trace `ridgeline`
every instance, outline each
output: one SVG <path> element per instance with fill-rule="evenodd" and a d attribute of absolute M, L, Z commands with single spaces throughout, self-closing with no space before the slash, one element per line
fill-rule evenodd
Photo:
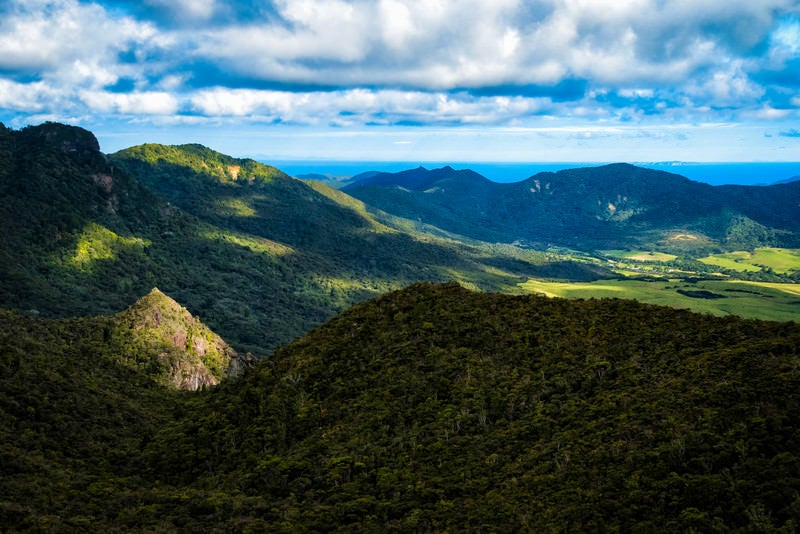
<path fill-rule="evenodd" d="M 792 532 L 797 528 L 800 435 L 794 415 L 800 408 L 800 329 L 799 325 L 707 316 L 620 300 L 567 300 L 468 292 L 457 285 L 420 284 L 356 306 L 242 374 L 207 391 L 179 395 L 161 385 L 141 388 L 141 372 L 131 372 L 121 384 L 102 381 L 81 363 L 92 351 L 69 353 L 81 381 L 71 385 L 104 397 L 115 391 L 129 392 L 124 403 L 84 404 L 79 395 L 56 394 L 67 386 L 40 355 L 35 378 L 20 372 L 20 354 L 47 350 L 51 342 L 33 343 L 42 320 L 16 316 L 7 319 L 4 355 L 19 355 L 4 363 L 2 409 L 13 416 L 4 440 L 1 520 L 15 530 L 98 528 L 129 531 L 481 531 L 655 531 Z M 78 443 L 100 443 L 112 436 L 106 447 L 63 453 L 64 431 L 79 426 L 86 429 Z M 81 424 L 87 417 L 103 424 Z"/>

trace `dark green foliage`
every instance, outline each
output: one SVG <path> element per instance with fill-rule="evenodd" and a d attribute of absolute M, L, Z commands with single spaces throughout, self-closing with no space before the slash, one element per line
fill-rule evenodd
<path fill-rule="evenodd" d="M 244 374 L 203 393 L 180 393 L 157 385 L 150 368 L 118 356 L 126 353 L 108 318 L 49 321 L 3 312 L 0 316 L 0 467 L 0 522 L 10 531 L 341 531 L 611 531 L 795 532 L 800 511 L 800 434 L 795 415 L 800 409 L 800 327 L 795 324 L 717 318 L 619 300 L 573 301 L 469 292 L 456 285 L 418 285 L 357 306 L 286 347 Z"/>
<path fill-rule="evenodd" d="M 569 301 L 470 293 L 454 285 L 419 285 L 358 306 L 280 351 L 240 381 L 221 386 L 201 406 L 207 416 L 183 420 L 159 434 L 147 450 L 157 474 L 173 469 L 173 483 L 209 489 L 227 487 L 272 503 L 265 517 L 277 530 L 443 530 L 614 531 L 794 531 L 798 507 L 800 433 L 793 415 L 799 408 L 800 330 L 797 325 L 715 318 L 625 301 Z"/>
<path fill-rule="evenodd" d="M 763 246 L 795 246 L 799 241 L 800 224 L 796 209 L 800 200 L 800 184 L 796 183 L 765 187 L 731 186 L 716 187 L 691 181 L 678 175 L 620 164 L 599 167 L 572 169 L 551 173 L 541 173 L 517 183 L 503 184 L 494 183 L 470 171 L 455 171 L 448 167 L 429 171 L 423 168 L 397 173 L 378 173 L 347 185 L 343 190 L 375 207 L 400 216 L 415 219 L 472 238 L 495 241 L 561 245 L 586 250 L 616 248 L 622 246 L 684 251 L 687 244 L 670 242 L 669 237 L 676 233 L 697 233 L 704 238 L 691 244 L 697 254 L 715 245 L 730 250 Z"/>
<path fill-rule="evenodd" d="M 540 254 L 505 245 L 470 244 L 415 232 L 425 224 L 393 217 L 319 185 L 309 186 L 252 161 L 232 159 L 197 145 L 136 147 L 106 160 L 90 132 L 47 123 L 17 132 L 0 128 L 0 304 L 26 313 L 0 311 L 0 528 L 4 531 L 119 532 L 486 531 L 685 531 L 796 532 L 800 515 L 800 436 L 795 415 L 800 411 L 800 326 L 705 316 L 624 301 L 571 301 L 472 293 L 454 284 L 420 284 L 356 306 L 284 348 L 242 376 L 193 394 L 169 388 L 171 373 L 197 364 L 200 344 L 219 348 L 202 364 L 218 376 L 225 366 L 226 344 L 159 291 L 115 316 L 57 320 L 36 318 L 119 311 L 156 285 L 241 346 L 263 354 L 356 301 L 418 279 L 458 279 L 478 288 L 507 288 L 528 275 L 592 279 L 605 275 L 586 263 L 547 264 Z M 730 240 L 771 239 L 788 223 L 753 210 L 742 215 L 728 213 L 705 226 Z M 619 210 L 586 223 L 588 232 L 622 222 Z M 580 172 L 569 178 L 593 192 L 589 178 Z M 579 231 L 580 221 L 564 216 L 562 228 Z"/>
<path fill-rule="evenodd" d="M 177 393 L 159 386 L 160 372 L 156 353 L 147 360 L 141 351 L 131 358 L 126 357 L 128 340 L 113 333 L 117 327 L 111 318 L 52 320 L 37 319 L 2 311 L 0 315 L 0 471 L 0 521 L 4 533 L 19 530 L 42 531 L 77 531 L 91 527 L 95 516 L 106 514 L 110 526 L 118 509 L 107 509 L 104 500 L 112 488 L 136 488 L 140 483 L 138 473 L 142 468 L 139 452 L 149 436 L 169 419 L 178 397 Z"/>
<path fill-rule="evenodd" d="M 683 295 L 693 298 L 706 299 L 718 299 L 725 298 L 725 295 L 720 294 L 705 290 L 691 290 L 677 289 L 676 292 Z"/>

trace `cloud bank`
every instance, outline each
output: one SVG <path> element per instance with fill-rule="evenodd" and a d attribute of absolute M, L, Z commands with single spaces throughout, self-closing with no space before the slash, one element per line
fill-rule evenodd
<path fill-rule="evenodd" d="M 384 125 L 521 127 L 553 119 L 615 124 L 660 124 L 798 120 L 800 105 L 800 2 L 792 0 L 459 0 L 105 0 L 6 0 L 0 6 L 0 112 L 11 123 L 47 118 L 66 120 L 113 120 L 164 123 L 234 122 L 342 127 Z"/>

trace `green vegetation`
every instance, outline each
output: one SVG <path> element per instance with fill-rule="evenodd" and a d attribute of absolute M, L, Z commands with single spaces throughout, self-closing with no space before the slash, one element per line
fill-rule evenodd
<path fill-rule="evenodd" d="M 353 198 L 317 184 L 313 187 L 255 161 L 232 158 L 198 145 L 133 147 L 107 158 L 100 153 L 93 134 L 78 128 L 50 123 L 17 131 L 0 129 L 0 306 L 53 317 L 114 313 L 156 286 L 175 298 L 241 351 L 265 355 L 354 303 L 420 280 L 441 281 L 455 279 L 476 288 L 513 291 L 521 280 L 536 274 L 546 260 L 542 253 L 480 243 L 467 243 L 443 232 L 437 236 L 416 231 L 412 222 L 372 211 Z"/>
<path fill-rule="evenodd" d="M 772 282 L 796 282 L 798 272 L 762 257 L 773 269 L 740 273 L 667 252 L 673 248 L 652 248 L 602 255 L 550 247 L 539 251 L 520 242 L 515 245 L 476 241 L 431 225 L 415 216 L 409 220 L 380 210 L 323 184 L 300 182 L 269 166 L 220 154 L 199 145 L 133 147 L 106 158 L 98 152 L 96 139 L 87 131 L 51 123 L 18 131 L 0 130 L 0 195 L 0 305 L 53 317 L 113 313 L 156 286 L 177 299 L 241 351 L 265 355 L 352 304 L 420 280 L 441 281 L 456 280 L 473 289 L 520 293 L 520 283 L 530 279 L 586 282 L 623 276 L 681 278 L 718 275 Z M 449 182 L 448 197 L 470 196 Z M 556 187 L 542 182 L 540 193 Z M 580 231 L 594 232 L 590 225 Z"/>
<path fill-rule="evenodd" d="M 240 159 L 224 155 L 198 144 L 189 144 L 177 146 L 168 146 L 156 144 L 147 144 L 129 148 L 119 153 L 118 157 L 124 158 L 134 165 L 139 165 L 151 171 L 158 167 L 160 176 L 169 182 L 177 177 L 186 177 L 188 170 L 190 179 L 181 183 L 189 188 L 203 183 L 242 184 L 253 185 L 254 183 L 267 184 L 276 179 L 284 179 L 289 177 L 279 169 L 248 159 Z"/>
<path fill-rule="evenodd" d="M 118 260 L 120 251 L 126 249 L 141 253 L 145 247 L 152 243 L 137 237 L 121 237 L 110 230 L 95 223 L 89 223 L 86 227 L 78 236 L 74 253 L 68 257 L 66 263 L 74 265 L 77 269 L 90 271 L 95 263 L 104 260 Z"/>
<path fill-rule="evenodd" d="M 761 267 L 756 266 L 749 263 L 744 263 L 743 260 L 749 258 L 751 254 L 744 251 L 735 251 L 727 253 L 708 256 L 703 258 L 699 258 L 699 261 L 706 264 L 720 267 L 728 270 L 740 272 L 758 272 L 762 270 Z"/>
<path fill-rule="evenodd" d="M 688 309 L 701 313 L 709 313 L 720 316 L 729 315 L 778 321 L 797 321 L 800 317 L 800 284 L 789 284 L 720 280 L 705 280 L 693 282 L 680 279 L 646 280 L 628 279 L 587 282 L 556 282 L 532 279 L 521 284 L 522 288 L 529 292 L 555 297 L 572 298 L 604 298 L 633 299 L 646 303 Z M 702 298 L 690 294 L 705 291 L 725 298 Z"/>
<path fill-rule="evenodd" d="M 757 272 L 767 269 L 780 274 L 787 274 L 800 272 L 800 250 L 796 249 L 766 248 L 756 248 L 753 252 L 743 251 L 736 251 L 708 256 L 698 260 L 704 263 L 719 266 L 734 271 L 746 271 Z"/>
<path fill-rule="evenodd" d="M 114 316 L 115 333 L 130 341 L 125 349 L 116 349 L 117 358 L 146 359 L 138 365 L 154 366 L 152 352 L 158 351 L 157 361 L 168 384 L 181 389 L 195 390 L 202 387 L 216 384 L 230 374 L 241 372 L 243 361 L 230 346 L 175 301 L 155 288 L 129 309 Z"/>
<path fill-rule="evenodd" d="M 196 394 L 168 389 L 149 378 L 148 370 L 119 360 L 105 338 L 110 319 L 43 320 L 4 312 L 0 316 L 0 444 L 0 521 L 8 531 L 101 531 L 152 532 L 183 531 L 289 532 L 308 531 L 626 531 L 795 532 L 799 515 L 800 436 L 795 415 L 800 407 L 800 328 L 797 324 L 721 318 L 621 300 L 570 300 L 467 292 L 458 285 L 417 285 L 356 306 L 281 350 L 240 377 Z"/>
<path fill-rule="evenodd" d="M 728 251 L 771 246 L 800 247 L 800 220 L 797 216 L 800 193 L 800 183 L 760 187 L 712 186 L 691 181 L 678 175 L 621 164 L 609 165 L 538 174 L 520 182 L 509 184 L 494 183 L 470 171 L 456 171 L 448 167 L 432 170 L 422 168 L 396 173 L 379 173 L 347 185 L 343 190 L 375 208 L 475 239 L 510 243 L 515 242 L 539 248 L 555 245 L 587 251 L 632 248 L 663 251 L 670 254 L 700 256 L 721 250 Z"/>
<path fill-rule="evenodd" d="M 603 251 L 604 256 L 605 255 L 627 259 L 639 262 L 669 262 L 677 259 L 679 257 L 674 254 L 668 254 L 663 252 L 653 251 L 632 251 L 613 250 L 609 251 Z"/>
<path fill-rule="evenodd" d="M 519 285 L 527 292 L 569 298 L 625 298 L 653 304 L 690 309 L 698 312 L 782 321 L 797 320 L 800 316 L 800 302 L 797 298 L 799 272 L 792 269 L 797 251 L 793 249 L 757 249 L 754 254 L 740 251 L 697 260 L 656 251 L 626 250 L 607 250 L 598 255 L 562 250 L 556 255 L 609 270 L 617 274 L 618 279 L 586 280 L 560 280 L 539 276 L 531 278 Z M 763 267 L 752 265 L 750 259 L 756 257 Z M 779 271 L 766 266 L 767 261 Z"/>
<path fill-rule="evenodd" d="M 241 532 L 574 531 L 797 532 L 800 513 L 800 434 L 795 416 L 800 408 L 800 328 L 795 321 L 800 304 L 796 250 L 756 247 L 793 243 L 796 220 L 781 213 L 769 187 L 755 192 L 721 188 L 718 198 L 668 175 L 658 175 L 651 198 L 690 193 L 681 204 L 655 204 L 642 195 L 650 172 L 621 166 L 540 176 L 497 200 L 475 174 L 421 176 L 413 210 L 393 214 L 320 184 L 299 182 L 268 166 L 223 155 L 198 145 L 135 147 L 105 158 L 91 132 L 47 123 L 15 132 L 0 126 L 0 305 L 0 343 L 0 529 L 12 532 Z M 510 223 L 543 232 L 511 244 L 478 241 L 468 230 L 480 227 L 494 241 Z M 476 212 L 505 205 L 501 214 L 457 227 L 466 202 Z M 721 250 L 755 250 L 746 257 L 718 256 L 722 264 L 694 259 Z M 445 225 L 435 226 L 424 210 L 445 199 L 463 202 L 439 206 Z M 633 302 L 629 298 L 703 311 L 699 314 Z M 725 198 L 747 207 L 745 214 L 726 211 Z M 443 285 L 421 283 L 390 293 L 417 280 L 459 280 Z M 532 294 L 614 298 L 557 300 Z M 794 186 L 787 185 L 780 196 L 795 207 Z M 243 351 L 265 355 L 282 346 L 256 365 Z M 518 293 L 514 296 L 469 291 L 462 287 Z M 554 226 L 545 225 L 555 208 L 564 208 Z M 784 323 L 742 319 L 733 314 L 780 320 Z M 570 248 L 547 246 L 562 239 Z M 407 201 L 408 189 L 392 193 Z"/>

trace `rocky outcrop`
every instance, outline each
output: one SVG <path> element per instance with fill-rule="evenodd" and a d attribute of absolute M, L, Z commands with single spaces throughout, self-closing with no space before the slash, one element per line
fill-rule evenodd
<path fill-rule="evenodd" d="M 98 158 L 105 159 L 100 152 L 100 146 L 96 137 L 88 130 L 74 126 L 51 122 L 47 122 L 40 125 L 27 127 L 20 132 L 24 140 L 37 142 L 54 147 L 80 161 L 88 162 Z"/>
<path fill-rule="evenodd" d="M 251 355 L 241 356 L 222 339 L 173 299 L 155 288 L 131 307 L 115 317 L 122 336 L 129 336 L 131 349 L 139 352 L 130 356 L 142 366 L 148 366 L 156 372 L 159 380 L 179 389 L 195 390 L 214 385 L 226 377 L 239 374 L 256 360 Z"/>

